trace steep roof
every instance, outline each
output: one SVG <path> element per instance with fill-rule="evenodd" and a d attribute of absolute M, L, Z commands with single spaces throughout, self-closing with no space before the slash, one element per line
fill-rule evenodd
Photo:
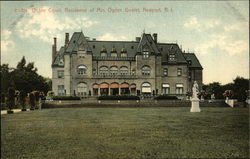
<path fill-rule="evenodd" d="M 189 67 L 194 68 L 202 68 L 202 67 L 198 59 L 194 53 L 183 53 L 184 56 L 187 61 L 191 60 L 191 64 L 190 62 Z"/>
<path fill-rule="evenodd" d="M 136 50 L 138 46 L 138 42 L 132 41 L 88 41 L 89 45 L 92 50 L 93 56 L 100 56 L 101 49 L 104 47 L 106 48 L 108 56 L 110 56 L 110 53 L 113 47 L 115 47 L 118 55 L 118 57 L 121 52 L 122 48 L 126 48 L 127 53 L 128 57 L 134 57 L 136 53 Z"/>
<path fill-rule="evenodd" d="M 162 55 L 162 62 L 164 63 L 168 63 L 168 58 L 169 54 L 175 54 L 176 56 L 176 64 L 182 63 L 183 64 L 187 64 L 187 60 L 191 60 L 192 62 L 193 63 L 189 66 L 192 67 L 197 67 L 202 68 L 195 54 L 187 53 L 182 53 L 182 51 L 179 47 L 178 44 L 172 43 L 156 43 L 150 34 L 147 34 L 143 33 L 140 41 L 104 41 L 88 40 L 84 35 L 82 32 L 74 32 L 68 44 L 65 47 L 67 48 L 61 47 L 58 52 L 53 64 L 54 65 L 60 66 L 62 63 L 63 59 L 63 55 L 66 54 L 76 53 L 77 52 L 79 48 L 84 47 L 88 49 L 86 50 L 92 52 L 93 56 L 100 56 L 100 53 L 103 47 L 107 50 L 107 53 L 109 57 L 112 49 L 113 48 L 115 48 L 119 57 L 123 48 L 125 48 L 127 52 L 127 56 L 130 57 L 135 57 L 136 54 L 142 52 L 143 48 L 146 46 L 149 50 L 157 55 Z"/>
<path fill-rule="evenodd" d="M 185 59 L 181 50 L 178 45 L 179 44 L 169 43 L 158 43 L 157 45 L 162 54 L 162 62 L 167 62 L 168 60 L 168 55 L 171 54 L 175 54 L 176 56 L 177 63 L 187 63 L 186 59 Z"/>
<path fill-rule="evenodd" d="M 151 35 L 149 34 L 147 34 L 143 33 L 142 37 L 139 44 L 137 48 L 137 52 L 142 52 L 142 51 L 145 46 L 148 47 L 148 48 L 150 51 L 155 53 L 156 54 L 160 54 L 160 52 L 157 47 Z"/>

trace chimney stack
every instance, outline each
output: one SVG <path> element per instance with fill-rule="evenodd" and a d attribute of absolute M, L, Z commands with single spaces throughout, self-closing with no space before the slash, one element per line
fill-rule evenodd
<path fill-rule="evenodd" d="M 54 44 L 52 46 L 52 63 L 55 59 L 57 50 L 57 43 L 56 45 L 57 41 L 56 37 L 54 37 Z"/>
<path fill-rule="evenodd" d="M 157 33 L 154 33 L 153 36 L 154 42 L 157 43 Z"/>
<path fill-rule="evenodd" d="M 65 33 L 65 46 L 68 45 L 69 41 L 69 33 Z"/>

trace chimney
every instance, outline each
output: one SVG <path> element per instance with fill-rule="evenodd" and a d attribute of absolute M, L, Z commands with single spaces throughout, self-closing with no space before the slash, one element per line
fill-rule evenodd
<path fill-rule="evenodd" d="M 141 38 L 142 37 L 136 37 L 136 42 L 140 42 Z"/>
<path fill-rule="evenodd" d="M 69 42 L 69 33 L 65 33 L 65 47 Z"/>
<path fill-rule="evenodd" d="M 52 63 L 55 59 L 57 50 L 56 51 L 57 48 L 56 44 L 56 40 L 57 40 L 55 36 L 54 38 L 54 44 L 52 46 Z"/>
<path fill-rule="evenodd" d="M 154 42 L 157 43 L 157 33 L 154 33 L 153 36 Z"/>

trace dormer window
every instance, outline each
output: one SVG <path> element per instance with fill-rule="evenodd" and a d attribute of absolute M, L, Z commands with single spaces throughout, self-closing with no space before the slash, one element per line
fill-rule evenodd
<path fill-rule="evenodd" d="M 147 51 L 143 51 L 143 58 L 145 59 L 149 58 L 149 52 Z"/>
<path fill-rule="evenodd" d="M 101 55 L 101 57 L 107 57 L 107 53 L 106 52 L 102 52 Z"/>
<path fill-rule="evenodd" d="M 103 45 L 103 48 L 101 50 L 101 57 L 107 57 L 107 51 L 105 47 Z"/>
<path fill-rule="evenodd" d="M 191 60 L 187 60 L 189 66 L 190 64 L 191 66 L 192 62 Z"/>
<path fill-rule="evenodd" d="M 111 57 L 117 57 L 117 52 L 115 47 L 113 46 L 112 50 L 111 51 Z"/>
<path fill-rule="evenodd" d="M 170 54 L 169 57 L 169 61 L 176 61 L 176 57 L 175 54 Z"/>
<path fill-rule="evenodd" d="M 125 48 L 123 47 L 121 50 L 121 57 L 127 57 L 127 52 Z"/>

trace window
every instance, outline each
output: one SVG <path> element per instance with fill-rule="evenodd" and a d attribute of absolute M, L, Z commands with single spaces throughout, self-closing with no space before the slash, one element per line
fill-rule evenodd
<path fill-rule="evenodd" d="M 134 46 L 131 46 L 131 49 L 134 49 Z"/>
<path fill-rule="evenodd" d="M 142 69 L 142 75 L 150 75 L 151 69 L 149 66 L 143 66 Z"/>
<path fill-rule="evenodd" d="M 93 45 L 93 49 L 95 49 L 95 45 Z"/>
<path fill-rule="evenodd" d="M 64 78 L 64 70 L 58 70 L 58 78 Z"/>
<path fill-rule="evenodd" d="M 142 84 L 142 93 L 151 93 L 151 84 L 147 82 L 146 82 Z"/>
<path fill-rule="evenodd" d="M 92 71 L 93 75 L 96 75 L 96 69 L 93 69 Z"/>
<path fill-rule="evenodd" d="M 179 68 L 177 70 L 177 76 L 181 76 L 182 74 L 182 70 L 183 69 Z"/>
<path fill-rule="evenodd" d="M 86 74 L 87 70 L 87 67 L 83 65 L 80 65 L 79 67 L 78 65 L 77 72 L 79 75 L 82 75 Z"/>
<path fill-rule="evenodd" d="M 168 69 L 166 68 L 163 69 L 163 74 L 164 76 L 168 76 Z"/>
<path fill-rule="evenodd" d="M 60 95 L 64 95 L 65 94 L 64 85 L 58 85 L 58 93 L 59 97 Z"/>
<path fill-rule="evenodd" d="M 175 55 L 176 54 L 170 54 L 169 57 L 169 61 L 175 61 L 176 60 Z"/>
<path fill-rule="evenodd" d="M 168 84 L 162 84 L 162 93 L 165 94 L 169 94 L 170 92 L 170 85 Z"/>
<path fill-rule="evenodd" d="M 101 66 L 99 71 L 100 73 L 100 75 L 108 75 L 109 71 L 107 66 Z"/>
<path fill-rule="evenodd" d="M 106 52 L 102 52 L 101 55 L 101 57 L 107 57 L 107 53 Z"/>
<path fill-rule="evenodd" d="M 149 58 L 149 52 L 147 51 L 143 51 L 143 58 L 145 59 Z"/>
<path fill-rule="evenodd" d="M 112 54 L 111 52 L 111 57 L 117 57 L 117 53 L 113 52 Z"/>
<path fill-rule="evenodd" d="M 127 57 L 127 53 L 121 53 L 121 57 Z"/>
<path fill-rule="evenodd" d="M 110 74 L 114 76 L 118 74 L 118 67 L 116 66 L 111 66 L 110 69 Z"/>
<path fill-rule="evenodd" d="M 87 94 L 87 84 L 85 83 L 79 83 L 77 86 L 77 92 L 78 96 L 86 96 Z"/>
<path fill-rule="evenodd" d="M 176 84 L 176 94 L 183 94 L 183 84 Z"/>
<path fill-rule="evenodd" d="M 128 75 L 128 67 L 124 66 L 121 66 L 120 69 L 120 74 L 123 75 Z"/>

